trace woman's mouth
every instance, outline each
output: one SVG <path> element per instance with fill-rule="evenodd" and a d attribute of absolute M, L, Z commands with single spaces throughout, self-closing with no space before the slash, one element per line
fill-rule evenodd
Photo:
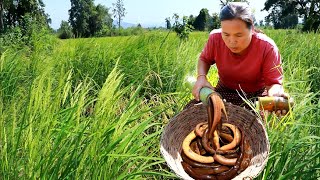
<path fill-rule="evenodd" d="M 230 47 L 230 50 L 233 51 L 237 51 L 239 49 L 236 47 Z"/>

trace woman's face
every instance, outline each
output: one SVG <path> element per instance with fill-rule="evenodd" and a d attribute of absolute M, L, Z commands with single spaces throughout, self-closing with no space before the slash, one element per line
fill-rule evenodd
<path fill-rule="evenodd" d="M 232 20 L 225 20 L 221 22 L 222 36 L 222 38 L 226 45 L 233 53 L 240 54 L 248 47 L 251 41 L 252 36 L 252 32 L 250 28 L 249 30 L 245 22 L 239 19 L 234 19 Z"/>

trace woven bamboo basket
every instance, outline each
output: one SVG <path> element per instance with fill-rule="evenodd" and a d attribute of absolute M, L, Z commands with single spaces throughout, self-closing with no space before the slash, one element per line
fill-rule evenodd
<path fill-rule="evenodd" d="M 172 169 L 177 176 L 183 179 L 193 179 L 184 170 L 181 164 L 182 159 L 180 155 L 182 148 L 182 143 L 184 139 L 195 127 L 199 122 L 207 122 L 207 108 L 201 103 L 195 104 L 190 102 L 183 111 L 170 120 L 170 121 L 166 126 L 162 134 L 160 142 L 160 150 L 162 155 L 166 161 L 168 166 Z M 245 133 L 248 138 L 250 144 L 253 151 L 253 158 L 252 158 L 249 166 L 242 172 L 233 179 L 252 179 L 258 176 L 263 170 L 267 163 L 270 149 L 267 133 L 264 126 L 259 119 L 248 110 L 232 104 L 230 103 L 225 103 L 225 105 L 229 119 L 228 122 L 222 115 L 222 122 L 227 122 L 236 125 L 241 131 Z"/>

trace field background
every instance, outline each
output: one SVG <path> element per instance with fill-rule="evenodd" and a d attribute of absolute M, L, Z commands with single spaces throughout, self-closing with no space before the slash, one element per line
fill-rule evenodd
<path fill-rule="evenodd" d="M 185 104 L 192 99 L 191 92 L 184 85 L 184 80 L 187 75 L 195 75 L 197 59 L 208 37 L 208 33 L 192 32 L 188 41 L 180 41 L 176 34 L 163 31 L 154 31 L 138 36 L 59 40 L 54 36 L 39 32 L 32 37 L 32 46 L 1 46 L 0 73 L 0 179 L 172 179 L 177 178 L 167 166 L 159 151 L 159 140 L 164 127 L 173 116 L 179 113 Z M 295 106 L 291 114 L 280 120 L 271 116 L 267 127 L 271 148 L 270 157 L 264 172 L 256 179 L 319 179 L 320 175 L 320 51 L 320 34 L 303 34 L 294 30 L 265 30 L 266 34 L 273 38 L 281 52 L 285 76 L 284 87 L 295 100 Z M 217 76 L 215 68 L 210 69 L 210 80 L 214 85 Z"/>

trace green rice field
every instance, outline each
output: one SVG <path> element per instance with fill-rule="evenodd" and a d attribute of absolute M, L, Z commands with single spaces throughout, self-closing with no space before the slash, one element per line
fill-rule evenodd
<path fill-rule="evenodd" d="M 0 179 L 147 179 L 177 179 L 176 175 L 169 169 L 160 153 L 160 136 L 168 121 L 180 112 L 186 103 L 193 98 L 190 91 L 184 84 L 186 76 L 196 76 L 196 66 L 198 57 L 208 37 L 208 32 L 192 32 L 188 41 L 180 41 L 176 34 L 163 31 L 153 31 L 136 36 L 60 40 L 51 35 L 43 34 L 34 37 L 32 46 L 1 46 L 0 72 Z M 284 87 L 295 100 L 295 105 L 291 113 L 281 119 L 274 117 L 268 117 L 267 128 L 271 149 L 267 166 L 257 179 L 320 179 L 320 34 L 304 34 L 294 30 L 265 30 L 266 34 L 273 38 L 281 52 L 284 71 Z M 210 80 L 214 85 L 217 80 L 216 68 L 210 68 Z"/>

